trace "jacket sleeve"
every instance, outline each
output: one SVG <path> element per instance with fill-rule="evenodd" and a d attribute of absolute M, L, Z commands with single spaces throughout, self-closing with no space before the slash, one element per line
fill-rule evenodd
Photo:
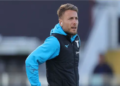
<path fill-rule="evenodd" d="M 41 86 L 41 83 L 39 81 L 39 70 L 38 72 L 39 65 L 50 59 L 54 58 L 59 55 L 60 47 L 59 41 L 53 36 L 51 36 L 47 38 L 44 43 L 33 51 L 27 58 L 25 62 L 26 69 L 26 73 L 29 81 L 31 85 L 32 86 Z"/>

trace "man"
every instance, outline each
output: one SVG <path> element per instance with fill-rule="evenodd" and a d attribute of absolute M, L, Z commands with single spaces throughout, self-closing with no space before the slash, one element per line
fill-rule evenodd
<path fill-rule="evenodd" d="M 101 53 L 99 55 L 99 63 L 98 63 L 93 71 L 93 75 L 94 73 L 96 75 L 97 73 L 97 77 L 99 74 L 99 79 L 101 75 L 101 78 L 103 82 L 103 84 L 102 82 L 100 86 L 112 86 L 112 83 L 111 83 L 113 76 L 114 72 L 111 66 L 106 62 L 105 58 L 105 54 Z"/>
<path fill-rule="evenodd" d="M 105 75 L 103 74 L 108 75 L 113 75 L 113 71 L 110 65 L 106 62 L 104 54 L 100 54 L 99 57 L 99 62 L 96 66 L 93 72 L 95 74 L 102 74 Z"/>
<path fill-rule="evenodd" d="M 54 29 L 51 30 L 50 37 L 47 38 L 43 44 L 36 49 L 30 54 L 26 60 L 26 70 L 27 76 L 31 84 L 31 86 L 41 86 L 40 81 L 39 83 L 38 66 L 41 64 L 45 62 L 46 62 L 47 78 L 47 79 L 49 86 L 78 86 L 79 84 L 78 66 L 79 56 L 80 40 L 78 34 L 77 36 L 78 20 L 78 11 L 77 7 L 71 4 L 68 3 L 66 4 L 61 5 L 57 12 L 59 19 L 59 23 L 55 25 Z"/>

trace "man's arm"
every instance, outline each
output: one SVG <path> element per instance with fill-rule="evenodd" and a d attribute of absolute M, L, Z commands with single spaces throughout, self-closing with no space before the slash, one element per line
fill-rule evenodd
<path fill-rule="evenodd" d="M 60 47 L 59 41 L 55 37 L 51 36 L 52 37 L 48 37 L 43 44 L 33 51 L 27 58 L 25 62 L 26 66 L 26 73 L 29 81 L 31 85 L 32 86 L 41 86 L 41 83 L 39 81 L 39 70 L 38 72 L 39 65 L 50 59 L 51 59 L 59 55 Z"/>

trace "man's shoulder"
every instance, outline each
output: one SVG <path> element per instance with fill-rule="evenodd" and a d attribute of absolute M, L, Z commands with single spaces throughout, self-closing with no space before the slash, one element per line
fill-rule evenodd
<path fill-rule="evenodd" d="M 52 36 L 47 37 L 44 42 L 44 43 L 48 42 L 46 43 L 58 44 L 59 44 L 59 42 L 57 38 L 56 37 L 51 35 Z"/>

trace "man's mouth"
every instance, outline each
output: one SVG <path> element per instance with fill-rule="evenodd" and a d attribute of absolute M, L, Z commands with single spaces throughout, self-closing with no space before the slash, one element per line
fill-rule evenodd
<path fill-rule="evenodd" d="M 77 27 L 70 27 L 73 29 L 77 29 Z"/>

